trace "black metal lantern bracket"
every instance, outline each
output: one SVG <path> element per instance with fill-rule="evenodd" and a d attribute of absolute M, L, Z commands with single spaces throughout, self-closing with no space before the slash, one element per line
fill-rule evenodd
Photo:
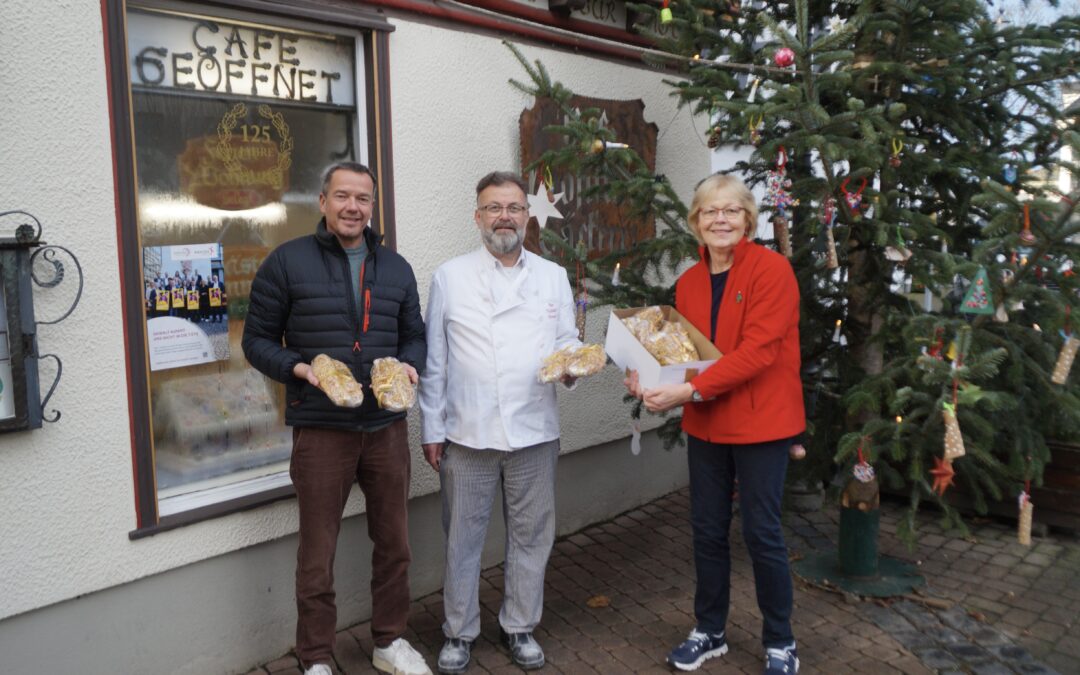
<path fill-rule="evenodd" d="M 15 431 L 40 428 L 43 422 L 56 422 L 62 417 L 58 409 L 43 413 L 61 378 L 63 363 L 57 354 L 39 354 L 37 340 L 37 326 L 57 324 L 71 315 L 81 299 L 84 281 L 82 268 L 76 256 L 66 248 L 41 241 L 42 225 L 32 214 L 21 210 L 0 212 L 0 305 L 5 309 L 0 318 L 0 381 L 0 400 L 0 432 Z M 33 302 L 33 286 L 48 290 L 60 285 L 67 279 L 65 263 L 57 256 L 61 253 L 70 258 L 77 272 L 77 290 L 73 302 L 63 315 L 53 320 L 39 322 L 35 317 Z M 53 359 L 56 365 L 55 377 L 44 398 L 40 398 L 38 363 L 44 359 Z M 14 237 L 4 236 L 5 224 L 15 222 Z"/>

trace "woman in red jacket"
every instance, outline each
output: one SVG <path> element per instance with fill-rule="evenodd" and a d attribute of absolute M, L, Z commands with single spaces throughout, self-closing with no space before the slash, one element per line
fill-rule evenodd
<path fill-rule="evenodd" d="M 643 398 L 645 406 L 655 413 L 683 405 L 683 429 L 687 433 L 694 554 L 697 579 L 695 602 L 696 628 L 668 655 L 668 663 L 682 670 L 694 670 L 707 659 L 726 653 L 725 627 L 729 608 L 730 582 L 729 531 L 736 478 L 745 540 L 753 562 L 757 599 L 763 618 L 762 641 L 766 650 L 765 673 L 796 673 L 799 667 L 791 625 L 792 583 L 779 512 L 792 439 L 804 431 L 805 419 L 800 371 L 799 324 L 799 291 L 792 268 L 785 257 L 752 241 L 759 213 L 750 190 L 737 178 L 714 174 L 697 187 L 687 222 L 701 244 L 701 260 L 680 277 L 676 286 L 676 309 L 715 344 L 724 356 L 687 383 L 663 385 L 642 392 L 633 373 L 626 383 L 633 394 Z"/>

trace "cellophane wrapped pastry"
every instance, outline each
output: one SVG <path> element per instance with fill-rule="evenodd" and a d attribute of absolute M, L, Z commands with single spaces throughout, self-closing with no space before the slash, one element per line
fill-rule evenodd
<path fill-rule="evenodd" d="M 371 386 L 376 396 L 378 404 L 381 408 L 395 412 L 399 412 L 409 409 L 414 405 L 416 398 L 416 392 L 402 363 L 393 357 L 375 359 L 371 373 Z"/>
<path fill-rule="evenodd" d="M 363 399 L 362 386 L 356 381 L 347 365 L 324 354 L 318 354 L 311 363 L 312 370 L 319 381 L 319 387 L 330 399 L 336 406 L 353 408 L 361 406 Z"/>
<path fill-rule="evenodd" d="M 663 366 L 698 360 L 699 355 L 689 335 L 680 323 L 665 321 L 661 309 L 655 305 L 644 309 L 632 316 L 623 319 L 624 324 L 638 340 L 657 360 Z"/>
<path fill-rule="evenodd" d="M 596 344 L 589 344 L 576 349 L 570 356 L 566 365 L 566 373 L 572 377 L 578 378 L 594 374 L 602 370 L 606 362 L 606 355 L 602 345 Z"/>
<path fill-rule="evenodd" d="M 651 306 L 645 308 L 633 315 L 624 319 L 623 322 L 638 341 L 643 343 L 648 336 L 659 330 L 664 322 L 662 310 L 657 306 Z"/>
<path fill-rule="evenodd" d="M 575 378 L 595 374 L 603 368 L 606 362 L 606 357 L 602 345 L 594 344 L 579 347 L 574 345 L 568 345 L 553 353 L 545 358 L 538 373 L 538 380 L 542 383 L 549 383 L 556 382 L 568 375 Z"/>

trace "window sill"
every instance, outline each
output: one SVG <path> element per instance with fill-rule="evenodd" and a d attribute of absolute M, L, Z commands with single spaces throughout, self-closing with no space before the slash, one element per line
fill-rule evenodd
<path fill-rule="evenodd" d="M 130 531 L 128 539 L 135 540 L 147 537 L 166 531 L 229 514 L 262 506 L 295 496 L 295 492 L 287 471 L 280 472 L 214 488 L 162 498 L 159 503 L 159 518 L 156 524 Z"/>

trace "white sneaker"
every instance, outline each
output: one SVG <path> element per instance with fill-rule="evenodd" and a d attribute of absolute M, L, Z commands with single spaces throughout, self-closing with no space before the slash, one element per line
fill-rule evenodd
<path fill-rule="evenodd" d="M 328 665 L 320 663 L 321 664 L 316 664 L 304 671 L 304 675 L 334 675 L 331 669 Z"/>
<path fill-rule="evenodd" d="M 432 675 L 422 656 L 404 639 L 398 638 L 386 648 L 375 647 L 373 654 L 373 666 L 381 672 L 393 675 Z"/>

